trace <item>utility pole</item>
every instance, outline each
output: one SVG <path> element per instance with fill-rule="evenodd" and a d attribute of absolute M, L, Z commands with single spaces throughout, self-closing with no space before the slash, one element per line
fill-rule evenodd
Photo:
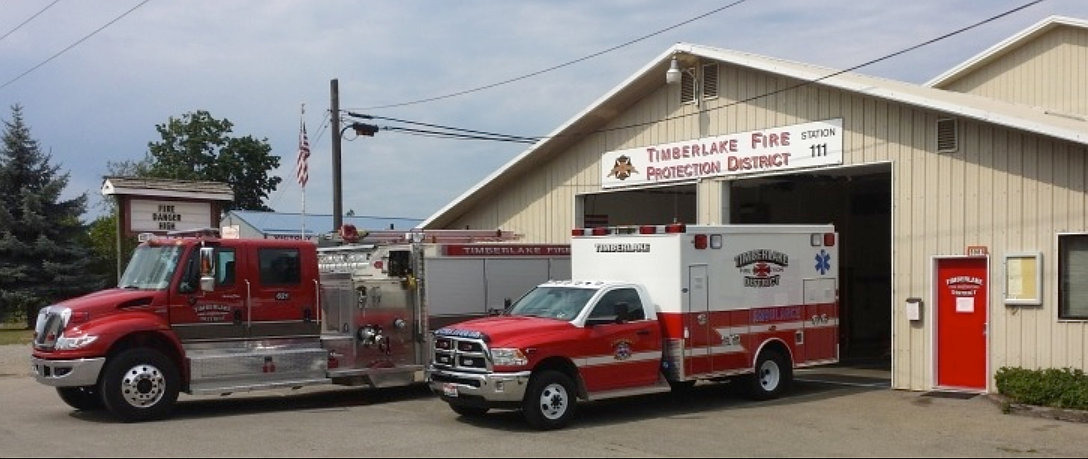
<path fill-rule="evenodd" d="M 330 87 L 331 91 L 330 116 L 331 122 L 332 141 L 333 205 L 333 231 L 339 231 L 342 225 L 342 215 L 341 160 L 341 137 L 338 80 L 332 78 Z"/>

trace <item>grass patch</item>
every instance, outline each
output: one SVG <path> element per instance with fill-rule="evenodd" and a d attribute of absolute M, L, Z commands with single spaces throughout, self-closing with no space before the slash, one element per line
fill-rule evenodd
<path fill-rule="evenodd" d="M 17 325 L 5 324 L 0 326 L 0 345 L 21 344 L 31 344 L 34 331 L 25 329 L 25 325 Z"/>

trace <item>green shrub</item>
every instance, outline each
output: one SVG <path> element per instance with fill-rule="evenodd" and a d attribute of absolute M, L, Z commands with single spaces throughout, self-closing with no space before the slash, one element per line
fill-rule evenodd
<path fill-rule="evenodd" d="M 1083 370 L 1070 368 L 1030 370 L 1016 367 L 1001 367 L 995 375 L 995 379 L 998 391 L 1016 403 L 1068 409 L 1088 410 L 1088 377 Z"/>

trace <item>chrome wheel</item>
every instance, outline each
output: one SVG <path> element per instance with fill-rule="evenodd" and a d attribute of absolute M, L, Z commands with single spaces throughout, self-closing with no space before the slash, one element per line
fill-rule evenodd
<path fill-rule="evenodd" d="M 141 408 L 153 405 L 159 402 L 166 392 L 166 379 L 162 371 L 150 364 L 139 364 L 126 371 L 121 381 L 122 398 L 133 407 Z"/>

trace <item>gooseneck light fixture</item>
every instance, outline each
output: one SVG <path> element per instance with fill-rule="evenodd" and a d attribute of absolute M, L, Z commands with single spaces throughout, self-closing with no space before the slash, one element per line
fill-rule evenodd
<path fill-rule="evenodd" d="M 673 56 L 671 62 L 670 68 L 666 73 L 666 84 L 675 84 L 681 81 L 682 72 L 680 68 L 677 60 L 675 56 Z"/>

